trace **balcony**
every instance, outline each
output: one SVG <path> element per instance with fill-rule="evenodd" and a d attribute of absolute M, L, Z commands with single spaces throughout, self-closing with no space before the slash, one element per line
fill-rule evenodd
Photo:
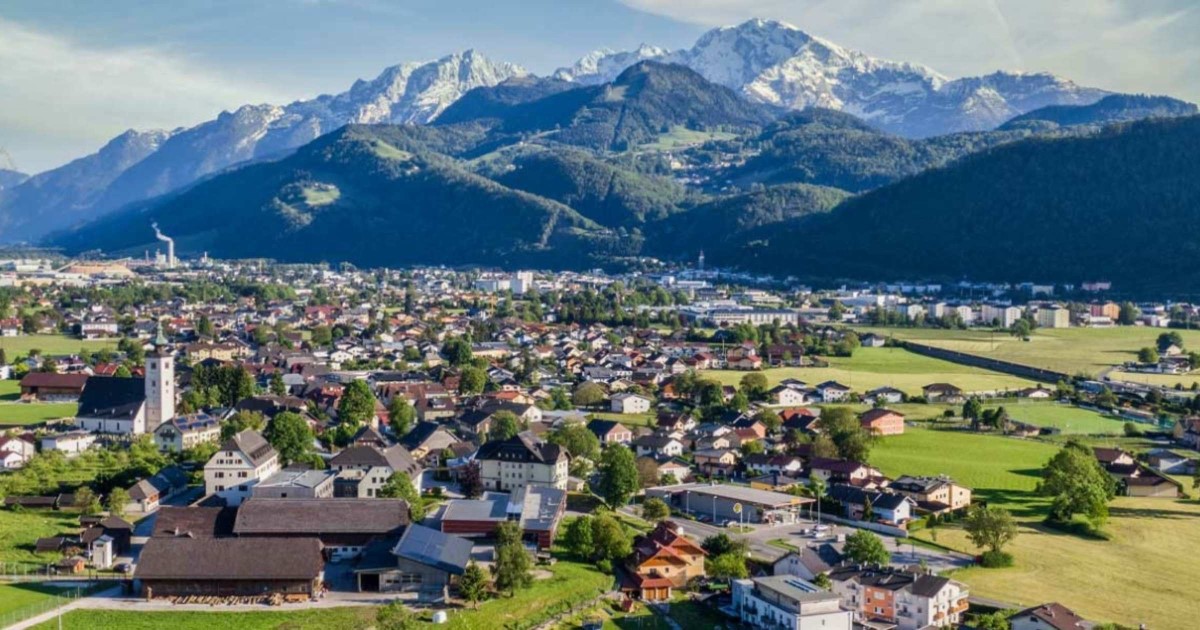
<path fill-rule="evenodd" d="M 949 611 L 951 615 L 961 613 L 967 611 L 969 607 L 969 603 L 966 597 L 953 604 Z"/>

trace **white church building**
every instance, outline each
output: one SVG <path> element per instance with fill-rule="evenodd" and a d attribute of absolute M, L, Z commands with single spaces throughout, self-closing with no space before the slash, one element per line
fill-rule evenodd
<path fill-rule="evenodd" d="M 89 377 L 84 386 L 76 416 L 76 425 L 86 431 L 105 434 L 136 435 L 153 432 L 158 426 L 175 416 L 175 387 L 173 350 L 163 334 L 160 323 L 153 350 L 145 357 L 145 378 Z"/>

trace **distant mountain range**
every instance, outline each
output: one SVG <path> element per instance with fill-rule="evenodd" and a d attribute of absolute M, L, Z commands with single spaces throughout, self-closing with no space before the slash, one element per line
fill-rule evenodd
<path fill-rule="evenodd" d="M 1154 152 L 1146 145 L 1177 128 L 1159 120 L 1128 126 L 1139 119 L 1194 119 L 1196 106 L 1166 97 L 1108 94 L 1047 75 L 1003 74 L 951 80 L 921 66 L 875 60 L 776 22 L 753 21 L 708 32 L 691 48 L 674 52 L 646 46 L 627 53 L 597 52 L 544 78 L 470 51 L 428 63 L 396 66 L 339 94 L 281 106 L 249 105 L 188 130 L 125 133 L 92 155 L 0 190 L 0 241 L 38 240 L 74 252 L 93 250 L 136 256 L 157 246 L 149 226 L 157 220 L 183 254 L 354 262 L 359 265 L 476 264 L 576 267 L 633 263 L 639 255 L 690 260 L 702 248 L 714 262 L 815 279 L 935 276 L 1070 280 L 1157 272 L 1152 265 L 1132 265 L 1133 272 L 1098 262 L 1038 266 L 1045 257 L 1024 244 L 1065 244 L 1047 237 L 1022 243 L 983 238 L 970 229 L 1016 211 L 988 204 L 1004 197 L 990 188 L 1005 185 L 1040 203 L 1040 213 L 1020 215 L 1019 229 L 1069 234 L 1082 210 L 1074 201 L 1100 194 L 1134 205 L 1124 180 L 1148 173 L 1086 158 L 1082 152 L 1119 146 L 1151 157 L 1164 176 L 1194 167 L 1185 150 Z M 957 241 L 980 237 L 982 248 L 1003 241 L 1020 255 L 1002 262 L 948 247 L 959 258 L 943 266 L 938 242 L 921 234 Z M 1111 206 L 1098 206 L 1105 218 L 1065 247 L 1109 246 L 1132 219 Z M 1031 160 L 1043 153 L 1095 168 L 1079 175 L 1066 163 L 1045 166 L 1045 178 L 1022 172 L 1011 155 Z M 940 179 L 960 174 L 989 199 L 973 199 L 959 180 Z M 952 200 L 936 188 L 911 188 L 932 181 L 959 195 Z M 918 233 L 894 226 L 893 215 L 919 227 Z M 888 252 L 919 246 L 924 254 Z"/>
<path fill-rule="evenodd" d="M 407 63 L 388 68 L 372 81 L 358 81 L 345 92 L 285 105 L 248 105 L 191 128 L 171 131 L 126 132 L 92 155 L 34 178 L 27 185 L 34 189 L 0 197 L 0 241 L 35 240 L 45 234 L 103 214 L 126 204 L 168 193 L 237 164 L 282 157 L 294 149 L 347 124 L 426 124 L 467 91 L 528 73 L 514 64 L 494 62 L 471 50 L 426 63 Z M 76 174 L 81 168 L 94 175 L 81 182 Z"/>
<path fill-rule="evenodd" d="M 884 131 L 911 138 L 992 129 L 1013 117 L 1047 106 L 1091 104 L 1108 94 L 1046 74 L 997 73 L 983 77 L 950 80 L 924 66 L 874 59 L 775 21 L 753 20 L 737 26 L 710 30 L 691 48 L 675 51 L 646 45 L 629 52 L 597 51 L 554 73 L 552 79 L 512 83 L 513 93 L 524 99 L 530 89 L 547 92 L 610 83 L 633 64 L 647 60 L 682 65 L 747 100 L 781 109 L 825 108 L 847 112 Z M 46 234 L 101 215 L 126 204 L 170 192 L 235 165 L 283 156 L 306 143 L 347 124 L 427 124 L 474 88 L 492 86 L 530 74 L 514 64 L 493 61 L 472 50 L 424 63 L 408 63 L 386 68 L 375 80 L 355 82 L 346 92 L 283 105 L 248 105 L 191 128 L 135 134 L 155 139 L 153 149 L 141 155 L 110 150 L 129 141 L 128 132 L 85 159 L 93 176 L 82 182 L 73 177 L 79 160 L 28 183 L 34 190 L 0 197 L 0 241 L 33 241 Z M 468 102 L 445 121 L 461 120 Z M 503 100 L 512 96 L 493 92 L 489 97 Z"/>

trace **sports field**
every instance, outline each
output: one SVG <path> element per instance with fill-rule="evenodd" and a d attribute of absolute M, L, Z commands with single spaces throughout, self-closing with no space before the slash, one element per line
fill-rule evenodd
<path fill-rule="evenodd" d="M 864 392 L 878 387 L 891 386 L 912 395 L 920 395 L 922 386 L 936 382 L 949 382 L 969 392 L 988 392 L 1019 389 L 1033 386 L 1034 382 L 1012 376 L 919 355 L 899 348 L 860 348 L 849 358 L 829 357 L 830 368 L 772 368 L 763 371 L 772 386 L 784 379 L 798 379 L 812 385 L 831 380 L 841 382 L 856 392 Z M 737 385 L 747 372 L 734 370 L 710 370 L 701 373 L 703 377 L 716 379 L 724 384 Z"/>
<path fill-rule="evenodd" d="M 1097 412 L 1052 402 L 1029 402 L 1031 403 L 1003 404 L 1010 418 L 1040 427 L 1058 428 L 1065 434 L 1114 435 L 1123 434 L 1125 420 L 1110 416 L 1105 416 Z"/>
<path fill-rule="evenodd" d="M 916 328 L 866 328 L 862 331 L 871 331 L 902 340 L 911 340 L 930 345 L 1072 374 L 1081 372 L 1094 375 L 1107 368 L 1136 358 L 1137 351 L 1141 348 L 1155 345 L 1156 338 L 1167 329 L 1140 327 L 1037 329 L 1027 342 L 1003 332 L 992 333 L 986 330 L 955 330 Z M 1200 331 L 1180 331 L 1187 349 L 1200 349 Z"/>

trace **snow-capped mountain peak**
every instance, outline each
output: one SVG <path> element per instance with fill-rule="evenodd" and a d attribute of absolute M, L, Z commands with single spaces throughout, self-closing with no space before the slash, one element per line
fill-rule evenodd
<path fill-rule="evenodd" d="M 669 54 L 668 50 L 643 43 L 634 51 L 618 52 L 605 48 L 589 53 L 577 61 L 573 66 L 556 69 L 552 76 L 557 79 L 588 85 L 610 82 L 627 68 L 641 61 L 662 59 Z"/>
<path fill-rule="evenodd" d="M 923 65 L 880 59 L 836 44 L 781 21 L 754 19 L 737 25 L 715 28 L 703 34 L 691 48 L 669 52 L 646 46 L 630 52 L 597 51 L 584 57 L 572 67 L 558 70 L 554 77 L 589 85 L 613 80 L 623 69 L 646 58 L 687 66 L 714 83 L 734 89 L 750 99 L 792 109 L 816 106 L 846 111 L 900 135 L 925 136 L 959 131 L 991 129 L 1018 114 L 1051 104 L 1087 104 L 1107 95 L 1103 91 L 1080 87 L 1071 82 L 1045 73 L 1018 73 L 998 72 L 982 77 L 950 79 Z"/>

